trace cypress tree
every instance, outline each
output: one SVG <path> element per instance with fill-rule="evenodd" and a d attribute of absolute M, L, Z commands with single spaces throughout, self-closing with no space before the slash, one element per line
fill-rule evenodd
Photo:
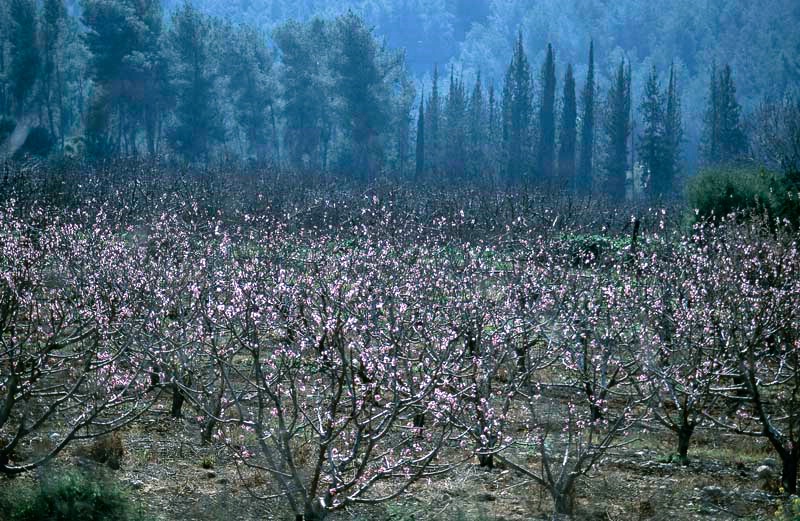
<path fill-rule="evenodd" d="M 504 120 L 504 140 L 508 164 L 507 171 L 510 180 L 519 181 L 526 170 L 527 162 L 527 154 L 530 148 L 530 130 L 532 103 L 532 82 L 530 66 L 524 50 L 522 34 L 520 31 L 512 60 L 507 72 L 503 98 L 504 108 L 503 112 Z"/>
<path fill-rule="evenodd" d="M 559 146 L 558 161 L 560 182 L 563 186 L 566 182 L 570 187 L 575 181 L 575 161 L 577 134 L 576 122 L 577 114 L 575 82 L 572 64 L 569 64 L 565 74 L 563 92 L 563 101 L 559 139 Z"/>
<path fill-rule="evenodd" d="M 594 49 L 593 41 L 590 44 L 588 68 L 586 82 L 582 94 L 581 136 L 579 169 L 575 185 L 577 193 L 584 195 L 591 193 L 593 177 L 594 128 L 595 124 L 594 110 L 595 106 L 595 95 L 596 91 L 595 78 Z"/>
<path fill-rule="evenodd" d="M 420 100 L 417 122 L 416 145 L 416 166 L 415 173 L 418 180 L 424 172 L 425 166 L 425 124 L 424 101 L 424 90 Z"/>
<path fill-rule="evenodd" d="M 628 166 L 628 142 L 631 131 L 631 101 L 630 94 L 631 78 L 630 67 L 625 67 L 624 58 L 620 64 L 608 94 L 608 115 L 606 123 L 606 131 L 608 142 L 605 170 L 606 178 L 606 193 L 614 201 L 618 202 L 624 200 L 626 195 L 626 178 Z"/>
<path fill-rule="evenodd" d="M 732 76 L 731 67 L 726 64 L 721 73 L 718 82 L 719 93 L 718 98 L 719 107 L 718 112 L 720 158 L 724 162 L 734 161 L 744 156 L 747 151 L 747 141 L 741 123 L 741 107 L 736 98 L 736 88 Z"/>
<path fill-rule="evenodd" d="M 60 72 L 58 67 L 56 51 L 60 41 L 63 21 L 66 17 L 66 9 L 62 0 L 44 0 L 41 29 L 42 57 L 42 69 L 40 101 L 47 113 L 48 125 L 51 135 L 57 136 L 54 113 L 56 102 L 55 98 L 61 95 L 60 81 Z M 59 135 L 61 130 L 62 125 L 59 125 Z"/>
<path fill-rule="evenodd" d="M 667 101 L 665 119 L 665 142 L 662 192 L 666 197 L 673 192 L 675 180 L 679 173 L 681 156 L 681 145 L 683 141 L 683 129 L 682 124 L 681 101 L 678 92 L 674 63 L 670 68 L 670 74 L 667 92 Z"/>
<path fill-rule="evenodd" d="M 540 107 L 539 122 L 540 135 L 538 155 L 538 168 L 540 176 L 547 181 L 552 181 L 554 173 L 555 145 L 555 99 L 556 81 L 554 52 L 551 44 L 548 44 L 546 58 L 542 68 L 542 98 Z"/>
<path fill-rule="evenodd" d="M 645 174 L 650 179 L 649 186 L 651 195 L 657 198 L 663 196 L 666 190 L 665 186 L 664 157 L 666 152 L 665 139 L 665 119 L 664 100 L 659 83 L 658 76 L 655 66 L 653 66 L 648 76 L 639 110 L 642 116 L 643 126 L 643 132 L 638 143 L 639 156 L 644 168 Z"/>
<path fill-rule="evenodd" d="M 17 118 L 22 117 L 25 111 L 25 104 L 36 83 L 40 62 L 39 48 L 36 39 L 37 34 L 36 7 L 34 0 L 11 0 L 10 7 L 10 61 L 8 74 L 10 78 L 10 90 Z"/>
<path fill-rule="evenodd" d="M 480 73 L 479 72 L 468 103 L 469 117 L 468 132 L 470 169 L 472 174 L 480 174 L 485 162 L 485 150 L 487 137 L 486 126 L 486 119 L 483 90 Z"/>
<path fill-rule="evenodd" d="M 440 136 L 441 102 L 439 91 L 439 77 L 438 66 L 434 66 L 434 70 L 431 95 L 428 100 L 425 118 L 425 122 L 427 126 L 426 133 L 426 158 L 428 165 L 432 170 L 436 171 L 440 168 L 441 148 Z"/>
<path fill-rule="evenodd" d="M 720 122 L 719 111 L 720 107 L 719 90 L 719 82 L 715 62 L 711 70 L 709 88 L 709 92 L 706 109 L 704 116 L 704 126 L 701 144 L 701 155 L 702 159 L 705 164 L 715 164 L 719 163 L 721 158 L 720 141 Z"/>
<path fill-rule="evenodd" d="M 446 101 L 445 117 L 447 128 L 447 133 L 445 146 L 446 150 L 446 166 L 449 174 L 458 177 L 462 177 L 464 173 L 466 154 L 466 128 L 465 124 L 466 108 L 466 100 L 464 84 L 461 78 L 455 76 L 453 67 L 451 69 L 449 91 Z"/>

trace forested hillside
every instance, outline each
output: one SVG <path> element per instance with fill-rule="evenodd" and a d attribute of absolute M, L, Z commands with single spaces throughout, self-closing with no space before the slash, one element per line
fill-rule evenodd
<path fill-rule="evenodd" d="M 299 168 L 346 172 L 356 177 L 427 175 L 442 177 L 545 182 L 629 195 L 658 186 L 657 171 L 669 171 L 659 194 L 673 193 L 673 182 L 689 177 L 699 166 L 746 159 L 762 153 L 764 115 L 795 93 L 800 77 L 800 3 L 789 0 L 607 2 L 601 0 L 559 1 L 379 0 L 251 0 L 178 2 L 174 0 L 6 0 L 0 11 L 0 100 L 2 149 L 10 156 L 61 154 L 85 158 L 157 156 L 170 161 L 211 162 L 242 160 Z M 729 132 L 720 138 L 719 104 L 726 104 Z M 715 98 L 723 74 L 727 99 Z M 722 156 L 714 140 L 732 141 Z M 775 164 L 779 158 L 757 157 Z"/>

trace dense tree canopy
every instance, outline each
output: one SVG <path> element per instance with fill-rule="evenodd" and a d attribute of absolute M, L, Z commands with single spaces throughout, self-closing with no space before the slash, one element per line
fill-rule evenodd
<path fill-rule="evenodd" d="M 619 198 L 649 194 L 658 198 L 674 195 L 697 167 L 752 159 L 760 149 L 756 108 L 762 101 L 790 96 L 797 84 L 800 37 L 791 25 L 800 19 L 800 8 L 788 0 L 697 4 L 689 0 L 615 3 L 590 0 L 563 5 L 559 2 L 421 0 L 255 0 L 226 2 L 161 0 L 11 0 L 0 9 L 0 106 L 4 152 L 17 157 L 54 153 L 89 158 L 149 156 L 179 162 L 252 161 L 305 171 L 334 171 L 364 180 L 380 175 L 509 182 L 542 183 L 588 195 L 592 190 Z M 624 79 L 617 64 L 625 62 Z"/>

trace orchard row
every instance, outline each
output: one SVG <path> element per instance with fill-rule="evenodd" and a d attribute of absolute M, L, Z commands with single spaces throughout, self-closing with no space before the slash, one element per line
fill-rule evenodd
<path fill-rule="evenodd" d="M 487 233 L 473 232 L 491 217 L 446 201 L 425 216 L 388 194 L 318 201 L 286 213 L 211 212 L 197 201 L 164 199 L 143 218 L 122 221 L 103 203 L 67 210 L 7 202 L 0 210 L 0 471 L 14 475 L 43 465 L 72 443 L 109 433 L 137 421 L 145 412 L 169 406 L 174 416 L 191 415 L 202 443 L 226 446 L 238 464 L 268 475 L 272 489 L 300 519 L 318 520 L 349 505 L 391 500 L 422 478 L 446 474 L 473 457 L 486 468 L 500 462 L 548 490 L 558 513 L 571 513 L 581 478 L 613 448 L 623 446 L 645 427 L 671 430 L 680 459 L 688 463 L 695 428 L 712 428 L 767 438 L 782 463 L 782 483 L 787 492 L 796 493 L 800 446 L 800 260 L 796 236 L 774 224 L 757 220 L 698 224 L 684 234 L 669 225 L 667 212 L 653 211 L 632 219 L 622 234 L 573 224 L 542 203 Z M 35 456 L 25 449 L 41 437 L 50 439 L 49 451 Z M 317 226 L 302 222 L 310 212 L 319 217 Z M 496 209 L 509 202 L 497 195 Z"/>

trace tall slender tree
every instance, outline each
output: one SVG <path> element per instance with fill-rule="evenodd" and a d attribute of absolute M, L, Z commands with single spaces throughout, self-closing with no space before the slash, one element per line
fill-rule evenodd
<path fill-rule="evenodd" d="M 468 157 L 470 174 L 479 176 L 485 167 L 488 134 L 487 131 L 487 117 L 482 82 L 480 73 L 478 73 L 476 79 L 468 104 Z"/>
<path fill-rule="evenodd" d="M 741 107 L 737 100 L 736 89 L 733 79 L 730 65 L 726 64 L 720 74 L 718 82 L 719 93 L 718 98 L 719 107 L 718 112 L 719 135 L 721 160 L 726 162 L 738 160 L 747 153 L 747 140 L 741 123 Z"/>
<path fill-rule="evenodd" d="M 719 111 L 720 107 L 719 84 L 719 80 L 717 72 L 716 63 L 713 63 L 711 68 L 709 86 L 708 98 L 706 102 L 706 109 L 704 115 L 704 125 L 701 143 L 701 155 L 702 159 L 705 164 L 714 164 L 719 163 L 721 156 L 720 131 L 720 116 Z"/>
<path fill-rule="evenodd" d="M 576 123 L 577 116 L 576 89 L 573 68 L 572 64 L 569 64 L 565 74 L 562 101 L 562 108 L 559 138 L 558 166 L 559 170 L 559 185 L 564 186 L 572 186 L 575 181 L 577 130 Z"/>
<path fill-rule="evenodd" d="M 449 90 L 445 105 L 446 136 L 445 151 L 445 158 L 446 168 L 449 174 L 458 178 L 463 177 L 465 171 L 467 135 L 466 120 L 467 101 L 463 79 L 456 76 L 453 67 L 451 69 Z"/>
<path fill-rule="evenodd" d="M 441 166 L 441 115 L 442 103 L 439 88 L 439 77 L 438 66 L 434 66 L 431 92 L 426 109 L 425 121 L 426 125 L 426 159 L 429 168 L 434 171 L 438 171 Z"/>
<path fill-rule="evenodd" d="M 57 51 L 59 44 L 62 40 L 62 33 L 66 16 L 66 10 L 63 0 L 44 0 L 40 29 L 40 34 L 42 57 L 42 63 L 39 100 L 46 113 L 48 126 L 51 135 L 56 136 L 57 132 L 55 115 L 62 104 L 58 102 L 61 92 L 61 74 Z M 58 125 L 59 130 L 62 125 Z"/>
<path fill-rule="evenodd" d="M 630 65 L 626 66 L 624 58 L 620 63 L 608 93 L 606 127 L 606 132 L 608 147 L 606 156 L 605 173 L 606 194 L 614 201 L 619 202 L 626 198 L 628 159 L 628 143 L 631 132 L 631 78 Z"/>
<path fill-rule="evenodd" d="M 650 194 L 654 197 L 659 198 L 663 196 L 666 190 L 664 183 L 666 175 L 664 163 L 666 151 L 665 134 L 665 100 L 660 87 L 656 67 L 652 66 L 646 82 L 639 108 L 643 125 L 642 133 L 638 141 L 639 158 L 643 166 L 645 175 L 649 180 L 648 186 Z"/>
<path fill-rule="evenodd" d="M 555 60 L 552 44 L 548 44 L 546 58 L 541 70 L 542 94 L 539 115 L 539 125 L 538 172 L 542 179 L 552 183 L 554 175 L 555 145 L 556 122 L 555 115 L 555 99 L 556 83 Z"/>
<path fill-rule="evenodd" d="M 531 132 L 532 90 L 532 79 L 530 66 L 524 49 L 522 32 L 520 32 L 516 44 L 512 60 L 506 75 L 503 100 L 504 108 L 503 112 L 504 142 L 508 164 L 507 169 L 507 175 L 511 181 L 519 181 L 528 170 Z"/>
<path fill-rule="evenodd" d="M 26 103 L 36 84 L 41 59 L 37 42 L 37 12 L 35 0 L 10 0 L 10 30 L 9 34 L 10 48 L 10 61 L 8 73 L 12 100 L 14 104 L 16 117 L 21 118 L 26 112 Z"/>
<path fill-rule="evenodd" d="M 421 178 L 425 170 L 425 129 L 424 92 L 423 90 L 420 100 L 417 121 L 416 144 L 416 163 L 415 174 L 417 179 Z"/>
<path fill-rule="evenodd" d="M 703 135 L 701 145 L 701 155 L 705 164 L 716 164 L 736 161 L 746 154 L 747 148 L 747 143 L 741 122 L 741 107 L 736 98 L 736 88 L 733 80 L 730 66 L 726 64 L 721 71 L 717 71 L 716 66 L 712 67 L 707 107 L 705 113 Z"/>
<path fill-rule="evenodd" d="M 594 43 L 590 42 L 587 77 L 581 98 L 582 105 L 581 126 L 580 157 L 575 185 L 577 194 L 585 195 L 591 192 L 593 180 L 593 174 L 595 119 L 595 97 L 596 93 L 594 51 Z"/>
<path fill-rule="evenodd" d="M 662 195 L 666 197 L 673 193 L 675 181 L 680 172 L 681 156 L 681 148 L 683 141 L 683 130 L 681 104 L 674 64 L 670 68 L 670 74 L 666 98 L 666 109 L 664 125 L 664 141 L 663 176 L 660 188 Z"/>

